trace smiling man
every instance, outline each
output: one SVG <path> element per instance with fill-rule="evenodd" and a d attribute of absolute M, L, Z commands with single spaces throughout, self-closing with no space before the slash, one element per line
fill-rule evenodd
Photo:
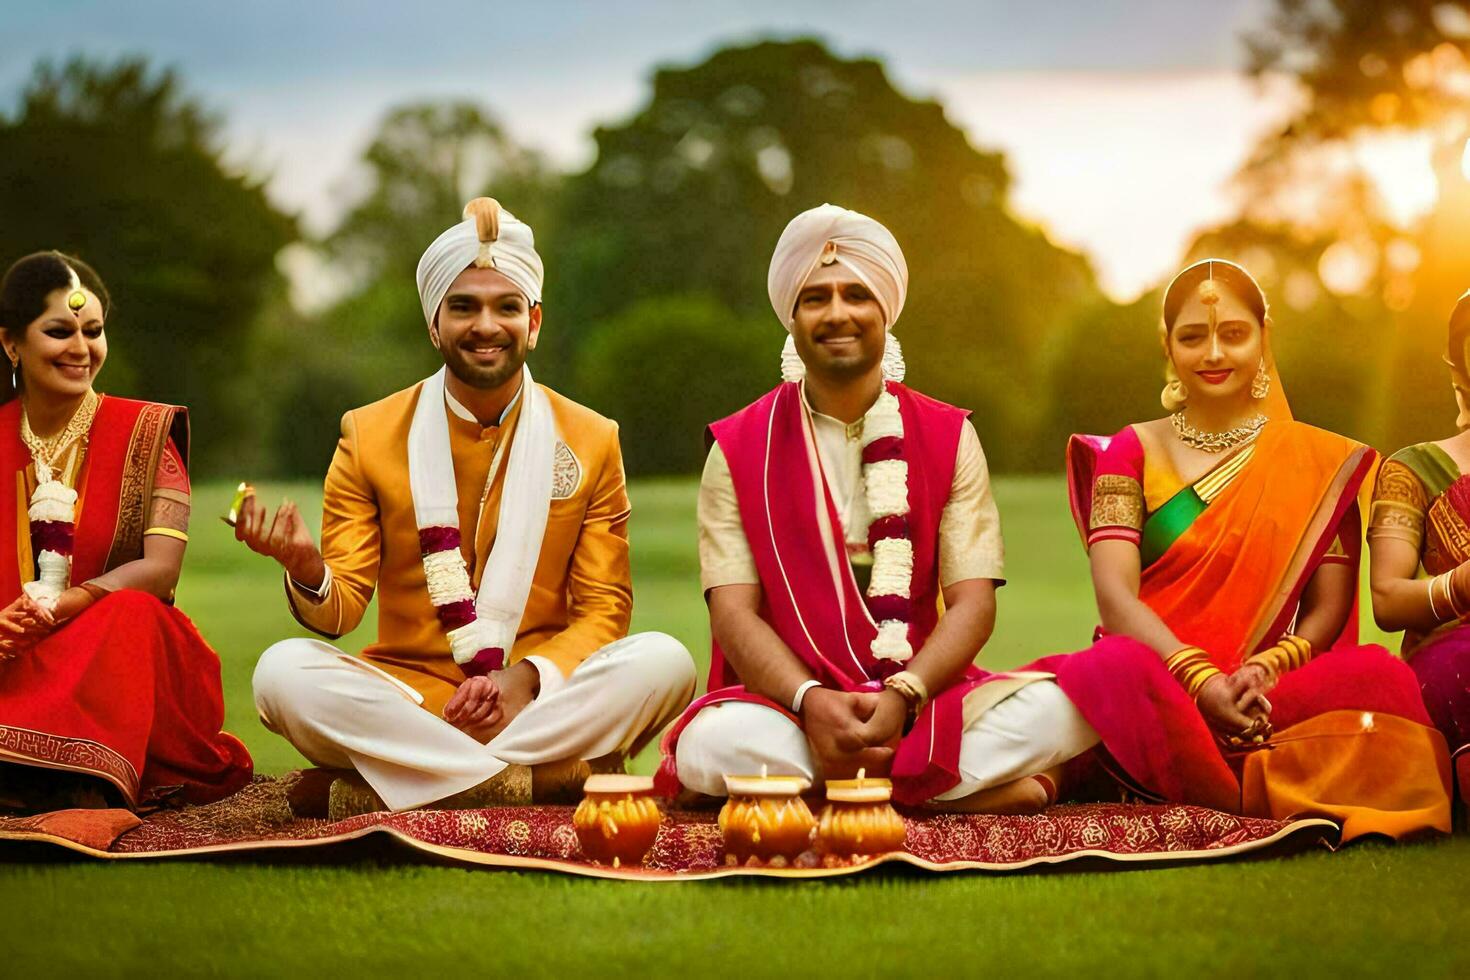
<path fill-rule="evenodd" d="M 288 604 L 301 625 L 332 640 L 356 628 L 376 588 L 379 601 L 378 639 L 355 658 L 318 639 L 288 639 L 265 650 L 254 673 L 255 700 L 261 719 L 319 766 L 348 772 L 322 774 L 332 817 L 381 808 L 481 806 L 566 796 L 590 771 L 617 767 L 687 704 L 695 686 L 693 662 L 679 641 L 658 632 L 627 637 L 632 601 L 627 538 L 628 504 L 616 424 L 533 381 L 526 360 L 542 329 L 543 268 L 530 229 L 490 198 L 480 198 L 423 253 L 416 278 L 430 338 L 445 367 L 417 385 L 347 414 L 326 482 L 320 550 L 294 504 L 284 503 L 272 517 L 250 495 L 240 507 L 235 536 L 283 565 Z"/>
<path fill-rule="evenodd" d="M 1001 534 L 981 446 L 965 412 L 904 387 L 902 355 L 890 332 L 904 305 L 909 270 L 892 233 L 866 215 L 826 204 L 796 216 L 781 236 L 771 262 L 767 288 L 774 310 L 790 334 L 782 360 L 784 383 L 744 410 L 711 426 L 712 445 L 702 479 L 699 506 L 701 570 L 715 646 L 707 695 L 693 704 L 665 741 L 664 786 L 723 796 L 725 774 L 765 772 L 817 778 L 892 774 L 896 799 L 958 809 L 1022 812 L 1038 809 L 1055 797 L 1055 767 L 1095 744 L 1096 736 L 1047 673 L 989 675 L 973 665 L 994 624 L 996 587 L 1003 582 Z"/>

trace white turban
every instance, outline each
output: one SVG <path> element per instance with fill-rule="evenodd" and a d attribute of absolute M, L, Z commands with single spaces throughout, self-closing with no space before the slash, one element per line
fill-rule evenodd
<path fill-rule="evenodd" d="M 796 300 L 812 272 L 821 264 L 839 263 L 851 271 L 871 291 L 884 315 L 884 331 L 891 331 L 903 310 L 908 283 L 908 269 L 902 250 L 889 230 L 874 219 L 857 212 L 826 203 L 795 216 L 782 233 L 773 254 L 768 273 L 768 294 L 773 308 L 788 333 L 793 329 Z M 892 380 L 901 381 L 905 372 L 901 351 L 891 333 L 887 336 L 884 357 L 884 375 Z M 805 372 L 789 336 L 781 359 L 784 380 L 799 381 Z"/>
<path fill-rule="evenodd" d="M 532 229 L 490 198 L 476 198 L 466 205 L 464 219 L 443 232 L 424 252 L 418 264 L 416 275 L 421 304 L 427 323 L 432 324 L 437 310 L 455 279 L 468 267 L 492 268 L 501 273 L 522 291 L 531 305 L 541 302 L 544 273 L 542 261 L 535 249 Z"/>

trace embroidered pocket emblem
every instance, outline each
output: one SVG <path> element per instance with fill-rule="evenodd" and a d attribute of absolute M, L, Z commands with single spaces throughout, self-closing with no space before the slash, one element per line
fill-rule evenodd
<path fill-rule="evenodd" d="M 565 443 L 558 441 L 554 454 L 553 468 L 552 499 L 567 499 L 573 496 L 580 485 L 582 474 L 580 462 Z"/>

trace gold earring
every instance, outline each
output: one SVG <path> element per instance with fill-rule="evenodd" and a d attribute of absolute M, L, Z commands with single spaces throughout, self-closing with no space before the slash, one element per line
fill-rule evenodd
<path fill-rule="evenodd" d="M 1266 398 L 1270 391 L 1271 379 L 1267 371 L 1263 357 L 1259 364 L 1258 370 L 1251 384 L 1251 394 L 1254 399 L 1259 400 Z"/>

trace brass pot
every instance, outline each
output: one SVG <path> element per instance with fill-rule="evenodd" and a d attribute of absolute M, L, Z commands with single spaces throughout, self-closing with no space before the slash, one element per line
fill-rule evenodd
<path fill-rule="evenodd" d="M 874 855 L 901 849 L 906 837 L 906 824 L 891 805 L 892 785 L 888 779 L 860 778 L 849 780 L 831 780 L 826 783 L 828 804 L 822 810 L 817 828 L 817 850 L 824 855 L 847 857 Z"/>
<path fill-rule="evenodd" d="M 810 848 L 816 820 L 800 793 L 811 786 L 808 781 L 799 777 L 726 776 L 729 798 L 719 814 L 718 823 L 724 838 L 727 864 L 745 864 L 754 861 L 764 864 L 786 864 Z"/>
<path fill-rule="evenodd" d="M 584 856 L 593 861 L 614 867 L 642 864 L 656 839 L 663 815 L 653 791 L 652 778 L 617 774 L 597 774 L 589 777 L 584 787 L 584 797 L 574 812 L 572 820 Z"/>

